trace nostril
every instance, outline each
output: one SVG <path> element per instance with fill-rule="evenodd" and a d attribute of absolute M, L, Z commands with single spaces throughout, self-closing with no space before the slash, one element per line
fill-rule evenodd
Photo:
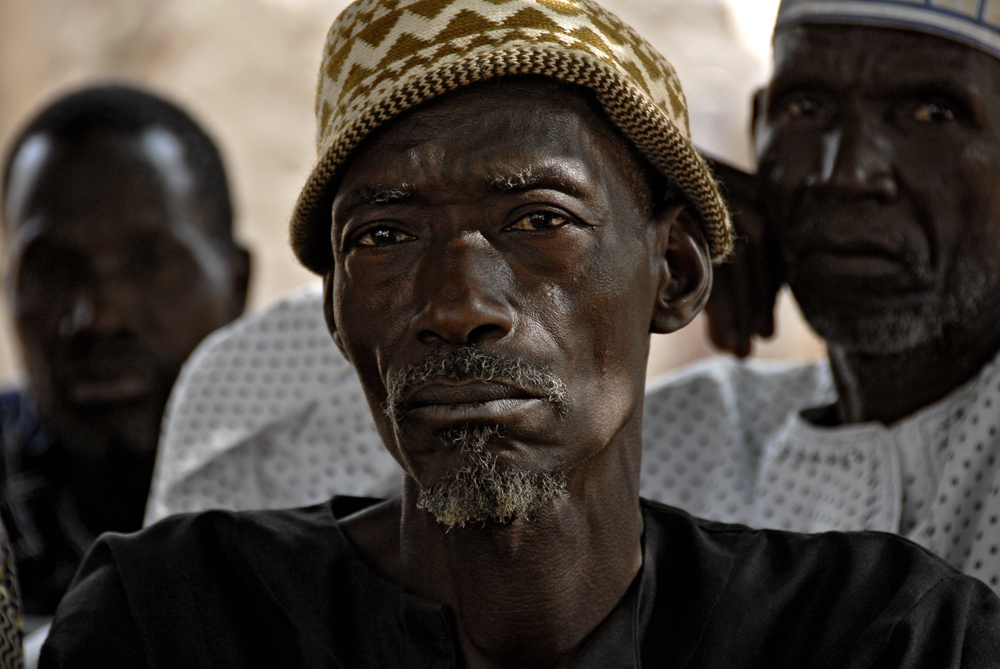
<path fill-rule="evenodd" d="M 470 331 L 467 337 L 468 343 L 473 344 L 491 339 L 498 339 L 503 337 L 506 333 L 504 328 L 496 324 L 483 324 Z"/>
<path fill-rule="evenodd" d="M 463 334 L 456 332 L 449 333 L 428 329 L 420 330 L 417 335 L 418 340 L 422 343 L 430 345 L 436 345 L 442 342 L 446 342 L 454 344 L 472 345 L 485 341 L 499 339 L 507 334 L 507 328 L 497 324 L 482 324 Z"/>
<path fill-rule="evenodd" d="M 435 345 L 445 339 L 433 331 L 425 329 L 418 331 L 417 338 L 422 344 Z"/>

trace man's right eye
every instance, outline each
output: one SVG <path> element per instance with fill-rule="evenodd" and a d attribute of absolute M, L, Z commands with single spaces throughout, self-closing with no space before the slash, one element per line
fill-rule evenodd
<path fill-rule="evenodd" d="M 356 238 L 353 245 L 368 248 L 377 248 L 405 242 L 415 239 L 414 237 L 396 229 L 386 226 L 377 226 L 368 229 L 363 234 Z"/>
<path fill-rule="evenodd" d="M 795 119 L 814 118 L 820 111 L 820 104 L 817 100 L 807 97 L 797 97 L 787 101 L 784 106 L 784 111 L 790 118 Z"/>

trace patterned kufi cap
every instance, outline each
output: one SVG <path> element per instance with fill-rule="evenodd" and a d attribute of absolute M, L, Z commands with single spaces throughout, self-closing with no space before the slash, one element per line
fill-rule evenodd
<path fill-rule="evenodd" d="M 806 23 L 828 23 L 866 25 L 910 30 L 944 37 L 986 52 L 1000 59 L 1000 0 L 782 0 L 779 10 L 774 34 L 783 29 Z"/>
<path fill-rule="evenodd" d="M 726 257 L 731 249 L 731 227 L 725 205 L 705 163 L 690 142 L 686 103 L 674 69 L 653 47 L 619 19 L 590 0 L 357 0 L 338 17 L 329 31 L 321 65 L 316 104 L 318 162 L 300 194 L 291 224 L 291 243 L 302 264 L 320 274 L 333 267 L 330 233 L 333 189 L 348 155 L 373 131 L 417 105 L 470 84 L 513 75 L 540 75 L 591 89 L 614 125 L 676 186 L 697 209 L 714 261 Z"/>

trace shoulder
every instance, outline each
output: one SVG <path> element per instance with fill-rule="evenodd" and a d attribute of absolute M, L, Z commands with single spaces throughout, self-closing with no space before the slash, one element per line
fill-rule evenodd
<path fill-rule="evenodd" d="M 658 597 L 668 592 L 672 606 L 688 609 L 699 620 L 700 640 L 692 664 L 719 666 L 873 666 L 1000 667 L 1000 600 L 985 584 L 959 572 L 924 549 L 898 536 L 873 532 L 805 534 L 756 529 L 701 520 L 679 510 L 645 501 L 647 556 L 652 548 Z"/>
<path fill-rule="evenodd" d="M 143 600 L 152 603 L 165 593 L 171 593 L 172 601 L 182 602 L 184 592 L 194 596 L 213 596 L 223 601 L 239 590 L 269 588 L 301 590 L 308 577 L 298 581 L 286 577 L 293 572 L 321 579 L 330 579 L 338 564 L 356 559 L 352 548 L 339 528 L 338 519 L 378 501 L 361 498 L 338 497 L 325 503 L 296 509 L 233 512 L 218 510 L 172 516 L 138 532 L 130 534 L 109 533 L 102 536 L 92 549 L 85 565 L 112 564 L 131 600 Z"/>
<path fill-rule="evenodd" d="M 647 522 L 652 520 L 659 532 L 687 535 L 695 549 L 729 553 L 737 562 L 736 569 L 755 573 L 755 579 L 808 578 L 812 577 L 831 583 L 865 582 L 875 578 L 885 578 L 884 584 L 910 588 L 917 595 L 930 589 L 940 580 L 966 576 L 924 548 L 900 536 L 881 532 L 828 532 L 809 534 L 768 529 L 756 529 L 741 525 L 721 523 L 697 518 L 681 510 L 655 502 L 644 500 Z"/>
<path fill-rule="evenodd" d="M 686 578 L 694 584 L 717 584 L 711 595 L 713 603 L 706 622 L 702 653 L 710 653 L 711 640 L 727 639 L 731 652 L 761 652 L 770 658 L 799 658 L 786 666 L 813 666 L 812 660 L 827 658 L 815 666 L 860 666 L 858 658 L 863 658 L 866 666 L 999 666 L 1000 646 L 1000 601 L 985 584 L 961 573 L 925 549 L 901 537 L 877 532 L 803 534 L 773 530 L 762 530 L 701 520 L 673 508 L 645 501 L 647 532 L 663 557 L 656 563 L 659 580 L 677 579 L 670 571 L 688 571 Z M 940 658 L 939 662 L 907 664 L 919 657 Z M 706 595 L 695 586 L 690 586 L 692 598 Z M 967 662 L 969 658 L 989 658 L 985 663 Z M 746 615 L 749 606 L 755 615 Z"/>
<path fill-rule="evenodd" d="M 213 511 L 173 516 L 133 534 L 104 534 L 89 552 L 57 612 L 47 649 L 51 657 L 101 657 L 100 664 L 67 662 L 65 666 L 134 666 L 105 661 L 126 654 L 130 658 L 170 658 L 169 666 L 256 666 L 249 649 L 293 649 L 304 629 L 314 632 L 350 613 L 352 580 L 365 569 L 340 531 L 337 520 L 378 501 L 358 498 L 335 498 L 327 503 L 299 509 L 243 512 Z M 309 634 L 310 643 L 319 643 L 327 638 L 320 634 Z"/>
<path fill-rule="evenodd" d="M 339 541 L 330 542 L 330 537 L 342 538 L 337 520 L 380 501 L 375 499 L 352 497 L 336 497 L 324 503 L 293 509 L 246 511 L 214 510 L 170 516 L 140 531 L 129 534 L 107 533 L 100 540 L 117 559 L 165 559 L 174 564 L 179 553 L 195 556 L 208 552 L 252 559 L 259 545 L 267 545 L 269 552 L 284 550 L 291 552 L 299 551 L 314 545 L 330 551 L 348 548 L 345 542 Z M 171 547 L 170 556 L 160 558 L 160 550 L 167 546 Z"/>

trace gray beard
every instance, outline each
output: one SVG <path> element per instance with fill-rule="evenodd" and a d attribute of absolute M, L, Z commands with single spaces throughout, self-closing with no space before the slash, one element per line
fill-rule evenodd
<path fill-rule="evenodd" d="M 443 480 L 429 487 L 420 486 L 417 507 L 432 514 L 437 522 L 450 529 L 456 526 L 463 527 L 468 523 L 482 523 L 489 521 L 508 523 L 517 518 L 528 519 L 558 498 L 567 496 L 566 475 L 550 472 L 530 472 L 514 468 L 498 466 L 497 457 L 487 449 L 488 443 L 500 434 L 497 426 L 469 426 L 453 427 L 442 434 L 449 447 L 459 447 L 466 456 L 463 466 Z"/>
<path fill-rule="evenodd" d="M 882 309 L 878 312 L 853 314 L 831 313 L 822 306 L 813 305 L 807 300 L 798 300 L 803 314 L 812 328 L 830 344 L 851 352 L 867 355 L 897 355 L 942 339 L 948 329 L 973 329 L 981 315 L 986 312 L 998 289 L 998 280 L 987 278 L 983 272 L 976 272 L 974 277 L 968 277 L 957 297 L 953 296 Z"/>
<path fill-rule="evenodd" d="M 891 355 L 900 354 L 924 344 L 941 338 L 949 319 L 943 318 L 933 309 L 925 308 L 897 309 L 869 315 L 856 316 L 851 320 L 824 313 L 809 314 L 803 309 L 810 326 L 828 343 L 852 352 L 869 355 Z"/>

